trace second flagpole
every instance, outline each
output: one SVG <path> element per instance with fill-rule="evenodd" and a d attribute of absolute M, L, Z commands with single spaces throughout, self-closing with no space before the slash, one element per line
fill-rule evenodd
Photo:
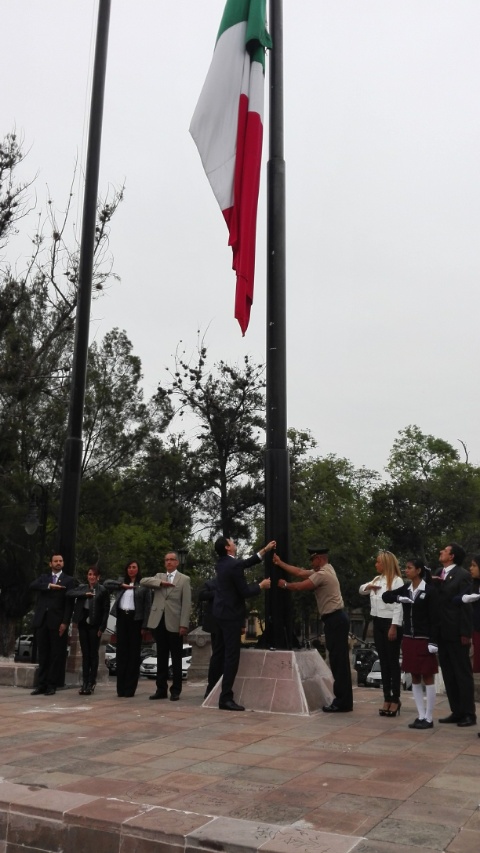
<path fill-rule="evenodd" d="M 283 0 L 269 0 L 269 28 L 274 47 L 270 52 L 269 77 L 269 158 L 267 168 L 267 307 L 266 330 L 266 385 L 265 530 L 266 542 L 276 538 L 278 552 L 286 562 L 290 562 L 290 484 L 287 436 L 286 325 L 286 215 L 283 86 Z M 280 574 L 270 562 L 272 585 L 266 599 L 266 645 L 271 648 L 290 649 L 292 640 L 292 610 L 290 593 L 280 592 L 275 583 Z"/>

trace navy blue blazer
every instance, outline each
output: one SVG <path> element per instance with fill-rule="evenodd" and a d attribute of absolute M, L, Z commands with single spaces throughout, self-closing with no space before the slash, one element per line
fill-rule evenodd
<path fill-rule="evenodd" d="M 245 599 L 257 596 L 261 590 L 258 582 L 248 584 L 244 574 L 244 569 L 260 563 L 261 559 L 257 553 L 248 558 L 243 560 L 226 555 L 219 560 L 215 567 L 216 577 L 216 587 L 212 610 L 212 614 L 215 619 L 243 622 L 247 614 Z"/>

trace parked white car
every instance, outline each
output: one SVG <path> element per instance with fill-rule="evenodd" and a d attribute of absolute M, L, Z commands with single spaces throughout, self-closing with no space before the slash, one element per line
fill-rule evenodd
<path fill-rule="evenodd" d="M 367 675 L 365 685 L 368 687 L 382 688 L 382 683 L 380 661 L 375 661 L 369 674 Z M 410 673 L 401 673 L 401 682 L 403 690 L 410 690 L 412 685 L 412 678 Z"/>
<path fill-rule="evenodd" d="M 157 674 L 157 660 L 156 656 L 149 656 L 143 660 L 140 666 L 140 674 L 145 676 L 151 679 L 155 679 Z M 191 664 L 192 647 L 189 645 L 184 645 L 182 653 L 182 679 L 186 680 L 188 676 L 188 670 Z M 172 671 L 171 666 L 172 664 L 170 656 L 169 661 L 169 677 L 172 678 Z"/>
<path fill-rule="evenodd" d="M 27 634 L 21 635 L 17 638 L 15 649 L 15 653 L 18 659 L 30 660 L 32 652 L 33 642 L 33 634 Z"/>

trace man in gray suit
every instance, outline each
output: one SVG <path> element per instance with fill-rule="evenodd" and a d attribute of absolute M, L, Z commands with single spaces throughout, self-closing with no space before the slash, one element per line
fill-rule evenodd
<path fill-rule="evenodd" d="M 157 648 L 157 664 L 156 693 L 149 697 L 152 700 L 168 698 L 167 684 L 170 654 L 172 662 L 173 677 L 170 693 L 171 701 L 179 700 L 182 688 L 182 654 L 184 637 L 188 634 L 191 608 L 191 592 L 190 579 L 178 571 L 179 562 L 177 552 L 170 552 L 165 555 L 165 572 L 157 574 L 153 577 L 141 579 L 141 585 L 155 590 L 147 627 L 154 632 Z"/>

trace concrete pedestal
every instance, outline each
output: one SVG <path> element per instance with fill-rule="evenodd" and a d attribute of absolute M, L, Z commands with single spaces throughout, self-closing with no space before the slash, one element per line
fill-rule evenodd
<path fill-rule="evenodd" d="M 192 655 L 191 664 L 188 672 L 189 678 L 196 679 L 207 679 L 209 665 L 211 654 L 211 635 L 203 630 L 200 626 L 189 633 L 187 639 L 192 647 Z"/>
<path fill-rule="evenodd" d="M 334 697 L 332 673 L 317 650 L 279 651 L 249 649 L 241 651 L 239 670 L 234 685 L 234 699 L 248 710 L 299 715 L 308 715 L 318 712 L 323 706 L 331 703 Z M 218 707 L 220 688 L 220 681 L 203 703 L 203 707 Z"/>

